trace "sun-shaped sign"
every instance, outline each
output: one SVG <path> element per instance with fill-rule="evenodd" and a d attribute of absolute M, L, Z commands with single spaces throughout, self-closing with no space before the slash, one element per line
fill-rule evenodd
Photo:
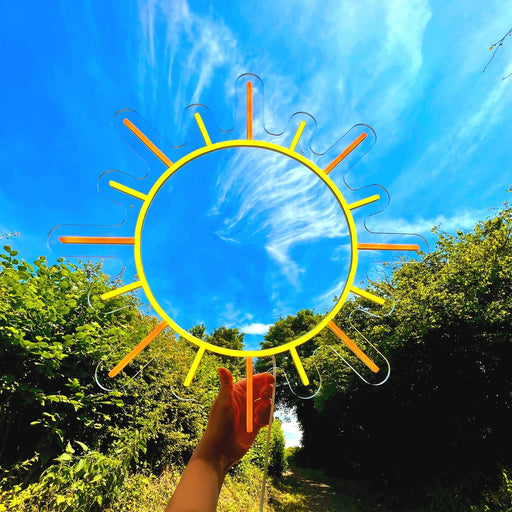
<path fill-rule="evenodd" d="M 162 320 L 152 332 L 144 339 L 109 372 L 109 377 L 114 377 L 120 372 L 165 329 L 169 327 L 196 346 L 198 350 L 184 382 L 185 386 L 190 386 L 205 351 L 210 351 L 221 355 L 246 358 L 248 404 L 252 401 L 252 384 L 253 357 L 266 357 L 285 352 L 290 353 L 303 384 L 308 386 L 309 380 L 297 350 L 299 346 L 305 343 L 325 328 L 329 328 L 371 371 L 377 373 L 380 367 L 333 320 L 351 294 L 362 297 L 382 306 L 386 299 L 362 289 L 354 284 L 359 254 L 365 251 L 419 251 L 419 244 L 378 243 L 360 243 L 353 215 L 354 211 L 381 200 L 378 193 L 349 203 L 330 177 L 330 173 L 334 170 L 365 141 L 372 129 L 362 131 L 341 150 L 331 162 L 321 168 L 296 149 L 306 127 L 306 121 L 301 121 L 287 146 L 254 138 L 253 81 L 249 79 L 245 84 L 245 137 L 232 140 L 213 141 L 200 114 L 196 112 L 194 116 L 196 124 L 204 142 L 203 146 L 193 150 L 174 162 L 163 151 L 143 130 L 127 117 L 122 118 L 123 125 L 159 160 L 164 164 L 166 170 L 159 176 L 148 192 L 144 193 L 113 180 L 108 181 L 110 187 L 141 202 L 133 237 L 59 236 L 59 242 L 66 244 L 88 244 L 125 245 L 132 246 L 138 280 L 100 295 L 105 300 L 139 289 L 143 290 L 149 302 Z M 172 181 L 176 174 L 186 172 L 193 162 L 215 154 L 235 149 L 244 151 L 248 148 L 278 154 L 282 158 L 287 159 L 295 166 L 301 166 L 320 180 L 332 196 L 345 222 L 350 241 L 349 262 L 344 283 L 331 308 L 311 330 L 278 346 L 257 350 L 238 350 L 217 345 L 195 336 L 176 321 L 172 313 L 154 292 L 152 280 L 148 278 L 148 265 L 143 249 L 145 238 L 145 225 L 150 207 L 160 196 L 164 187 Z M 252 429 L 252 419 L 248 417 L 248 429 Z"/>

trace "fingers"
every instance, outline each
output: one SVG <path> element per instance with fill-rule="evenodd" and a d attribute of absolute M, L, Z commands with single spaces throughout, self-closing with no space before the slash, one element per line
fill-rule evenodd
<path fill-rule="evenodd" d="M 266 400 L 271 399 L 273 390 L 271 385 L 270 385 L 263 388 L 260 393 L 260 398 L 264 400 Z"/>
<path fill-rule="evenodd" d="M 255 398 L 270 398 L 272 391 L 272 386 L 274 383 L 274 378 L 271 374 L 267 373 L 261 373 L 253 376 L 253 390 Z M 269 396 L 263 396 L 267 394 Z M 270 394 L 267 393 L 270 391 Z"/>
<path fill-rule="evenodd" d="M 269 386 L 272 387 L 274 382 L 274 378 L 271 374 L 267 373 L 263 373 L 259 374 L 254 374 L 252 378 L 253 378 L 253 386 L 254 396 L 259 397 L 262 389 Z M 234 385 L 245 391 L 246 389 L 246 379 L 243 379 L 239 381 Z"/>
<path fill-rule="evenodd" d="M 231 373 L 226 369 L 221 367 L 217 369 L 220 381 L 220 385 L 219 394 L 228 392 L 228 393 L 232 391 L 233 387 L 233 379 Z"/>
<path fill-rule="evenodd" d="M 272 402 L 271 400 L 273 392 L 274 378 L 270 373 L 263 373 L 254 376 L 255 382 L 254 381 L 255 397 L 261 398 L 256 405 L 255 403 L 254 418 L 254 423 L 259 427 L 267 426 L 270 422 L 270 416 L 272 409 Z"/>
<path fill-rule="evenodd" d="M 270 415 L 270 405 L 273 392 L 274 376 L 268 373 L 262 373 L 253 375 L 253 406 L 255 424 L 260 427 L 268 424 Z M 218 368 L 219 377 L 221 381 L 221 387 L 219 391 L 219 396 L 226 396 L 234 391 L 234 395 L 240 407 L 241 412 L 246 410 L 246 387 L 247 381 L 244 379 L 233 384 L 232 376 L 228 370 L 224 368 Z"/>
<path fill-rule="evenodd" d="M 270 421 L 271 405 L 271 400 L 261 400 L 255 409 L 254 416 L 254 422 L 258 427 L 262 427 L 268 425 Z"/>
<path fill-rule="evenodd" d="M 257 374 L 253 377 L 260 379 L 261 379 L 262 384 L 272 385 L 273 384 L 275 379 L 273 375 L 267 372 Z"/>

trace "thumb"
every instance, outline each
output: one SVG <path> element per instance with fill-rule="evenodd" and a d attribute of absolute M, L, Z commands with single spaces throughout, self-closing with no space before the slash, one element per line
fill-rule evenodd
<path fill-rule="evenodd" d="M 219 394 L 225 393 L 226 392 L 231 393 L 233 386 L 233 379 L 230 371 L 223 367 L 217 369 L 220 381 L 220 385 Z"/>

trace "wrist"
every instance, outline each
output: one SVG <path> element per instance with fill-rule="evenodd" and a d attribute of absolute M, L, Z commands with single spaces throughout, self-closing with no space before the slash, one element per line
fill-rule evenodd
<path fill-rule="evenodd" d="M 217 474 L 221 485 L 229 469 L 236 461 L 229 460 L 218 448 L 215 443 L 209 442 L 209 440 L 203 436 L 196 448 L 191 459 L 200 459 L 212 467 Z"/>

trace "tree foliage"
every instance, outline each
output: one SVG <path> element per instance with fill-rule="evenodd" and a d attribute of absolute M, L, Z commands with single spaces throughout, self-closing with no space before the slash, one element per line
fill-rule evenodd
<path fill-rule="evenodd" d="M 375 387 L 366 385 L 328 351 L 319 351 L 314 357 L 322 372 L 323 387 L 314 400 L 302 401 L 289 394 L 286 401 L 295 408 L 303 433 L 303 448 L 298 456 L 309 465 L 326 468 L 339 474 L 379 482 L 380 488 L 401 489 L 401 501 L 425 500 L 431 486 L 467 485 L 465 491 L 469 497 L 500 472 L 500 467 L 512 465 L 510 433 L 512 374 L 509 369 L 512 352 L 512 208 L 507 205 L 492 218 L 478 223 L 473 230 L 452 235 L 436 230 L 439 238 L 435 249 L 421 261 L 394 266 L 389 281 L 371 284 L 376 291 L 392 292 L 397 301 L 394 313 L 389 318 L 360 314 L 351 316 L 356 328 L 366 337 L 376 342 L 391 363 L 392 373 L 388 383 Z M 284 333 L 300 334 L 300 329 L 294 330 L 297 321 L 290 317 L 283 320 L 269 336 L 270 341 Z M 335 320 L 338 325 L 347 325 L 351 314 L 362 301 L 353 301 L 344 307 Z M 329 342 L 328 335 L 314 340 L 311 349 Z M 304 361 L 312 367 L 310 358 Z"/>
<path fill-rule="evenodd" d="M 81 269 L 66 266 L 62 261 L 48 267 L 44 258 L 40 258 L 31 265 L 17 259 L 17 253 L 6 246 L 6 254 L 1 254 L 0 305 L 0 359 L 2 363 L 0 398 L 2 405 L 0 416 L 1 458 L 4 468 L 17 461 L 31 458 L 37 451 L 42 467 L 65 447 L 68 439 L 78 439 L 88 444 L 95 438 L 98 426 L 110 420 L 112 413 L 123 405 L 120 396 L 106 396 L 101 393 L 93 393 L 92 375 L 97 361 L 119 337 L 131 336 L 121 324 L 131 321 L 136 311 L 134 304 L 125 299 L 124 307 L 115 317 L 103 314 L 102 309 L 92 309 L 88 302 L 88 293 L 93 283 L 99 280 L 99 270 L 91 265 Z M 74 422 L 67 421 L 70 413 L 77 417 Z"/>
<path fill-rule="evenodd" d="M 107 371 L 148 334 L 157 324 L 157 319 L 142 314 L 140 304 L 130 296 L 118 297 L 106 305 L 97 297 L 111 286 L 100 267 L 89 264 L 73 265 L 60 260 L 50 266 L 42 256 L 31 265 L 19 259 L 17 253 L 6 246 L 0 260 L 0 510 L 6 510 L 4 503 L 13 510 L 101 511 L 119 497 L 126 477 L 131 474 L 158 474 L 167 467 L 181 468 L 186 463 L 206 425 L 210 406 L 218 388 L 217 367 L 224 363 L 215 355 L 205 354 L 191 387 L 185 389 L 182 384 L 195 356 L 195 348 L 166 330 L 113 380 L 106 376 Z M 219 343 L 234 344 L 243 342 L 243 335 L 232 329 L 220 328 L 210 335 Z M 95 373 L 105 390 L 95 384 Z"/>

